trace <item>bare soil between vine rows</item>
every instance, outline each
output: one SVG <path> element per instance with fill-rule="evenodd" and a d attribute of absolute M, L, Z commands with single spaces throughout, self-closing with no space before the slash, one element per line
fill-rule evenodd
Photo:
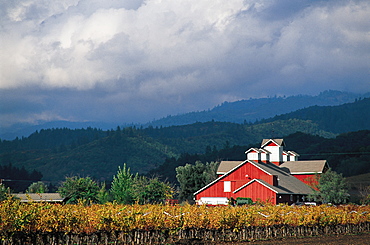
<path fill-rule="evenodd" d="M 370 245 L 370 233 L 363 233 L 361 234 L 353 234 L 335 235 L 321 236 L 311 237 L 293 238 L 289 238 L 273 239 L 261 241 L 232 242 L 207 242 L 196 240 L 189 241 L 189 240 L 176 243 L 178 245 L 192 244 L 195 245 L 274 245 L 285 244 L 290 245 L 288 244 L 311 245 Z"/>

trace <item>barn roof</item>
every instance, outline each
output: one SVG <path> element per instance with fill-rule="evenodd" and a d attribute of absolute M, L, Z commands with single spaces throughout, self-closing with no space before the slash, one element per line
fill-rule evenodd
<path fill-rule="evenodd" d="M 282 139 L 263 139 L 261 144 L 261 148 L 262 148 L 270 142 L 274 142 L 276 144 L 280 146 L 285 146 L 284 140 Z"/>
<path fill-rule="evenodd" d="M 245 150 L 245 154 L 250 153 L 248 152 L 254 151 L 258 153 L 260 153 L 261 149 L 253 148 L 248 149 L 246 152 Z"/>
<path fill-rule="evenodd" d="M 294 151 L 288 151 L 287 153 L 294 156 L 301 156 L 299 154 Z"/>
<path fill-rule="evenodd" d="M 221 161 L 217 170 L 217 174 L 224 174 L 226 173 L 240 164 L 243 161 Z"/>
<path fill-rule="evenodd" d="M 277 175 L 278 177 L 278 186 L 275 186 L 280 189 L 278 193 L 282 193 L 280 191 L 284 191 L 284 193 L 299 194 L 308 194 L 312 192 L 312 189 L 307 185 L 290 174 L 289 172 L 282 168 L 271 163 L 259 163 L 254 161 L 250 161 L 254 165 L 259 168 L 272 175 Z"/>
<path fill-rule="evenodd" d="M 64 200 L 59 193 L 28 193 L 24 194 L 14 194 L 14 197 L 20 199 L 21 202 L 63 202 Z"/>
<path fill-rule="evenodd" d="M 328 169 L 328 165 L 326 160 L 310 160 L 308 161 L 288 161 L 281 164 L 280 167 L 284 168 L 288 168 L 290 170 L 291 174 L 306 174 L 311 173 L 309 174 L 316 173 L 323 173 L 326 167 Z"/>
<path fill-rule="evenodd" d="M 237 193 L 239 191 L 243 189 L 254 182 L 257 182 L 278 194 L 291 194 L 291 192 L 286 192 L 286 190 L 284 190 L 276 186 L 271 185 L 267 183 L 267 182 L 260 179 L 253 179 L 244 185 L 240 187 L 234 191 L 233 192 L 233 193 Z"/>

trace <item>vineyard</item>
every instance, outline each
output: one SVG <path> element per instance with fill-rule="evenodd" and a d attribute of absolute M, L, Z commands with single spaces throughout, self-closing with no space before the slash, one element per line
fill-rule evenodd
<path fill-rule="evenodd" d="M 272 237 L 315 235 L 327 233 L 339 233 L 366 232 L 370 230 L 370 206 L 345 205 L 341 206 L 287 206 L 259 205 L 235 207 L 213 207 L 185 205 L 172 206 L 160 205 L 126 205 L 110 204 L 86 206 L 82 204 L 72 205 L 66 205 L 43 203 L 33 203 L 23 204 L 14 200 L 8 200 L 0 203 L 0 237 L 3 244 L 34 244 L 93 244 L 99 243 L 104 244 L 113 240 L 131 244 L 168 242 L 186 238 L 211 239 L 215 241 L 261 239 Z"/>

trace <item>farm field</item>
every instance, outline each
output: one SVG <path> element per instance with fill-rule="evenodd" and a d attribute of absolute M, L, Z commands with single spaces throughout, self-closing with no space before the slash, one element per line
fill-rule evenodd
<path fill-rule="evenodd" d="M 175 244 L 177 245 L 183 245 L 187 244 L 200 245 L 255 245 L 286 245 L 284 244 L 291 245 L 330 245 L 368 245 L 370 240 L 370 233 L 365 233 L 361 234 L 347 234 L 339 235 L 321 236 L 298 238 L 273 239 L 262 241 L 240 242 L 214 242 L 194 241 L 196 240 L 190 241 L 182 241 Z"/>
<path fill-rule="evenodd" d="M 0 238 L 4 240 L 24 240 L 18 241 L 25 244 L 30 241 L 41 241 L 48 245 L 49 239 L 61 241 L 57 244 L 70 243 L 92 244 L 100 244 L 102 240 L 117 241 L 121 244 L 127 243 L 140 244 L 160 243 L 174 244 L 184 242 L 197 244 L 218 244 L 229 241 L 253 241 L 271 239 L 283 239 L 285 245 L 294 236 L 293 242 L 297 241 L 298 237 L 345 234 L 356 234 L 370 231 L 370 206 L 347 205 L 333 206 L 324 205 L 316 206 L 294 206 L 280 205 L 276 206 L 265 204 L 233 207 L 229 206 L 219 207 L 212 207 L 188 205 L 167 206 L 163 205 L 125 205 L 111 204 L 86 206 L 82 204 L 72 205 L 66 205 L 43 203 L 35 203 L 23 204 L 18 201 L 8 200 L 0 203 Z M 273 240 L 273 244 L 277 244 L 278 240 Z M 224 243 L 228 244 L 244 244 L 242 243 Z"/>

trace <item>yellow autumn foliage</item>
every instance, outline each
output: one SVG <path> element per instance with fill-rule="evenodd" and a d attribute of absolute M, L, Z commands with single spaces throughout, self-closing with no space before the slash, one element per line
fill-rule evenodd
<path fill-rule="evenodd" d="M 321 226 L 343 224 L 356 224 L 370 222 L 370 206 L 347 205 L 335 206 L 322 205 L 318 206 L 257 205 L 235 207 L 227 206 L 213 207 L 186 205 L 167 206 L 163 205 L 128 205 L 110 204 L 86 206 L 82 203 L 74 205 L 70 204 L 66 205 L 43 203 L 30 203 L 24 204 L 14 200 L 7 200 L 0 203 L 0 232 L 26 232 L 41 232 L 90 233 L 103 231 L 157 230 L 166 229 L 173 230 L 193 228 L 206 229 L 240 229 L 251 226 L 267 226 L 278 225 L 301 226 Z"/>

